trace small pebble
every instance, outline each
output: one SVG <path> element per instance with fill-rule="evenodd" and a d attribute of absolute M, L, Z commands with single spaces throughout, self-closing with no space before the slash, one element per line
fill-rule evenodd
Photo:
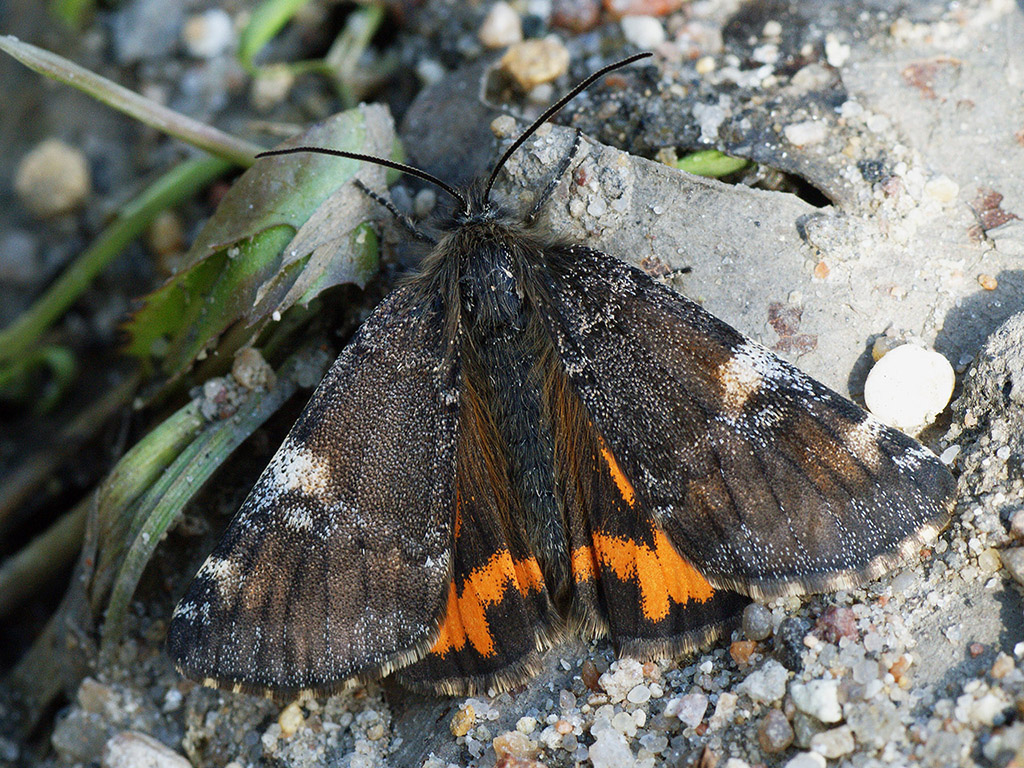
<path fill-rule="evenodd" d="M 523 41 L 522 21 L 519 15 L 508 3 L 499 1 L 493 5 L 484 20 L 478 32 L 478 38 L 485 47 L 494 49 L 511 45 Z"/>
<path fill-rule="evenodd" d="M 601 674 L 592 660 L 587 659 L 581 664 L 581 679 L 584 684 L 589 689 L 596 692 L 601 690 L 600 679 Z"/>
<path fill-rule="evenodd" d="M 91 179 L 88 165 L 84 156 L 79 150 L 57 139 L 46 139 L 26 154 L 19 163 L 15 175 L 14 188 L 23 205 L 38 218 L 46 218 L 68 213 L 82 205 L 90 191 Z"/>
<path fill-rule="evenodd" d="M 619 21 L 625 40 L 641 49 L 648 50 L 656 47 L 664 43 L 666 39 L 666 31 L 661 21 L 653 16 L 643 16 L 633 15 L 624 17 Z"/>
<path fill-rule="evenodd" d="M 830 606 L 819 617 L 816 624 L 816 629 L 824 641 L 831 643 L 838 643 L 840 639 L 845 638 L 852 640 L 860 639 L 857 627 L 857 620 L 852 609 L 844 606 Z"/>
<path fill-rule="evenodd" d="M 475 712 L 473 706 L 469 704 L 465 704 L 454 714 L 450 723 L 450 731 L 453 736 L 458 737 L 467 735 L 473 726 L 475 721 Z"/>
<path fill-rule="evenodd" d="M 610 670 L 600 676 L 600 686 L 608 695 L 610 700 L 614 703 L 623 701 L 631 690 L 643 682 L 643 668 L 639 662 L 630 658 L 624 658 L 616 662 L 614 671 Z"/>
<path fill-rule="evenodd" d="M 811 750 L 820 754 L 824 757 L 831 760 L 840 758 L 853 752 L 855 748 L 855 742 L 853 733 L 849 726 L 841 726 L 817 734 L 812 737 L 810 743 Z"/>
<path fill-rule="evenodd" d="M 721 728 L 731 722 L 735 711 L 738 698 L 737 694 L 726 692 L 719 693 L 719 698 L 714 711 L 708 723 L 709 730 L 716 730 Z"/>
<path fill-rule="evenodd" d="M 1015 538 L 1020 539 L 1024 539 L 1024 508 L 1014 513 L 1010 519 L 1010 535 Z"/>
<path fill-rule="evenodd" d="M 941 176 L 925 182 L 924 189 L 924 195 L 941 203 L 949 203 L 956 199 L 959 193 L 959 187 L 957 183 L 952 180 L 947 176 Z"/>
<path fill-rule="evenodd" d="M 994 573 L 1000 569 L 1001 565 L 1000 557 L 998 551 L 992 548 L 986 548 L 978 556 L 978 565 L 983 574 L 989 574 Z"/>
<path fill-rule="evenodd" d="M 784 135 L 787 141 L 796 146 L 806 146 L 820 143 L 826 139 L 828 134 L 827 127 L 823 121 L 809 120 L 785 126 L 783 130 Z"/>
<path fill-rule="evenodd" d="M 234 378 L 240 385 L 249 390 L 267 390 L 276 383 L 276 374 L 257 349 L 251 347 L 247 347 L 238 351 L 235 355 L 231 371 Z"/>
<path fill-rule="evenodd" d="M 993 291 L 998 287 L 998 282 L 996 278 L 986 273 L 978 274 L 977 282 L 984 290 Z"/>
<path fill-rule="evenodd" d="M 955 374 L 948 360 L 938 352 L 905 343 L 886 354 L 869 371 L 864 387 L 864 398 L 869 410 L 882 422 L 891 426 L 910 431 L 924 426 L 947 406 L 955 384 Z"/>
<path fill-rule="evenodd" d="M 277 721 L 283 738 L 289 738 L 299 731 L 305 724 L 305 719 L 302 710 L 297 701 L 293 701 L 282 710 L 278 717 Z"/>
<path fill-rule="evenodd" d="M 283 65 L 268 65 L 262 67 L 254 74 L 250 88 L 250 99 L 255 109 L 260 112 L 267 112 L 286 101 L 295 83 L 295 75 L 292 69 Z"/>
<path fill-rule="evenodd" d="M 1000 651 L 991 668 L 990 673 L 993 679 L 1001 679 L 1007 676 L 1016 667 L 1012 657 Z"/>
<path fill-rule="evenodd" d="M 774 659 L 768 659 L 761 668 L 753 672 L 736 687 L 737 692 L 748 696 L 755 702 L 769 704 L 778 701 L 785 695 L 789 672 L 784 666 Z"/>
<path fill-rule="evenodd" d="M 749 640 L 756 641 L 764 640 L 772 634 L 773 624 L 773 618 L 771 612 L 761 604 L 751 603 L 745 607 L 742 616 L 742 629 L 745 635 Z"/>
<path fill-rule="evenodd" d="M 794 742 L 794 731 L 788 719 L 779 709 L 772 708 L 767 713 L 758 727 L 758 743 L 763 751 L 770 754 L 776 754 L 785 750 Z"/>
<path fill-rule="evenodd" d="M 536 718 L 527 716 L 519 718 L 516 724 L 516 730 L 521 733 L 528 735 L 534 732 L 538 724 Z"/>
<path fill-rule="evenodd" d="M 730 644 L 729 651 L 731 657 L 738 666 L 742 667 L 748 664 L 751 656 L 756 650 L 756 642 L 749 640 L 735 641 Z"/>
<path fill-rule="evenodd" d="M 622 768 L 635 765 L 634 756 L 625 738 L 622 734 L 610 729 L 602 729 L 596 736 L 596 740 L 589 748 L 587 753 L 593 768 Z"/>
<path fill-rule="evenodd" d="M 809 629 L 809 621 L 796 617 L 788 617 L 781 622 L 775 635 L 775 652 L 780 662 L 788 669 L 792 671 L 800 671 L 803 667 L 803 653 L 805 649 L 803 639 Z"/>
<path fill-rule="evenodd" d="M 645 685 L 638 685 L 629 691 L 626 700 L 633 704 L 641 704 L 647 702 L 651 697 L 650 689 Z"/>
<path fill-rule="evenodd" d="M 792 723 L 794 734 L 794 740 L 795 744 L 802 748 L 809 748 L 810 742 L 814 735 L 827 730 L 827 726 L 817 719 L 798 710 L 793 715 Z"/>
<path fill-rule="evenodd" d="M 222 9 L 215 8 L 193 15 L 187 19 L 182 28 L 182 41 L 189 55 L 202 59 L 212 59 L 224 53 L 233 41 L 233 24 L 230 15 Z"/>
<path fill-rule="evenodd" d="M 101 764 L 102 768 L 137 768 L 142 765 L 148 768 L 190 768 L 191 765 L 187 759 L 151 736 L 135 731 L 123 731 L 109 739 L 104 746 Z"/>
<path fill-rule="evenodd" d="M 851 46 L 843 42 L 833 33 L 828 33 L 825 39 L 825 43 L 824 47 L 826 60 L 830 66 L 838 68 L 844 65 L 851 55 Z"/>
<path fill-rule="evenodd" d="M 1012 578 L 1020 584 L 1024 585 L 1024 548 L 1017 547 L 1000 550 L 999 556 L 1003 567 Z"/>
<path fill-rule="evenodd" d="M 666 708 L 666 715 L 671 710 L 679 720 L 688 726 L 695 727 L 702 722 L 709 703 L 707 696 L 701 693 L 690 693 L 673 700 Z"/>
<path fill-rule="evenodd" d="M 827 763 L 825 757 L 816 752 L 807 752 L 803 753 L 799 753 L 785 763 L 785 768 L 826 768 Z"/>
<path fill-rule="evenodd" d="M 819 679 L 805 683 L 793 682 L 790 686 L 790 694 L 797 709 L 824 723 L 835 723 L 843 719 L 842 709 L 838 700 L 838 681 L 831 679 Z"/>
<path fill-rule="evenodd" d="M 554 81 L 568 71 L 570 56 L 566 46 L 554 37 L 538 40 L 526 40 L 511 46 L 501 58 L 500 66 L 519 86 L 524 91 L 529 91 L 538 85 Z"/>
<path fill-rule="evenodd" d="M 551 15 L 551 24 L 566 29 L 577 34 L 591 30 L 599 23 L 601 7 L 599 0 L 553 0 Z"/>
<path fill-rule="evenodd" d="M 494 738 L 492 745 L 499 761 L 506 757 L 522 760 L 530 759 L 537 756 L 541 750 L 539 745 L 522 732 L 517 731 L 507 731 Z"/>
<path fill-rule="evenodd" d="M 632 738 L 636 734 L 637 726 L 636 722 L 630 713 L 623 711 L 615 714 L 611 720 L 611 724 L 614 729 L 628 738 Z"/>

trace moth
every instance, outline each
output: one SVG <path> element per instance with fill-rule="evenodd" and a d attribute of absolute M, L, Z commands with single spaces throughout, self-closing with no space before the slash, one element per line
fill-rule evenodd
<path fill-rule="evenodd" d="M 672 656 L 704 647 L 726 631 L 750 599 L 839 589 L 862 583 L 914 557 L 948 522 L 955 482 L 936 456 L 643 272 L 608 254 L 542 234 L 531 221 L 571 162 L 570 152 L 533 210 L 524 214 L 494 202 L 490 192 L 504 163 L 540 125 L 595 79 L 650 54 L 639 54 L 595 72 L 548 110 L 507 149 L 484 183 L 465 193 L 422 171 L 382 159 L 313 147 L 277 152 L 320 151 L 398 168 L 439 186 L 456 204 L 418 270 L 384 299 L 345 347 L 173 613 L 167 646 L 181 673 L 211 685 L 285 697 L 308 691 L 330 693 L 347 682 L 393 674 L 409 689 L 463 695 L 522 684 L 536 671 L 540 652 L 568 634 L 610 636 L 620 654 L 643 658 Z"/>

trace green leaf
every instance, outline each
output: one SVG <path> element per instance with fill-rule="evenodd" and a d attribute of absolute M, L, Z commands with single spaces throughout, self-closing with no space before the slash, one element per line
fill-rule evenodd
<path fill-rule="evenodd" d="M 729 156 L 717 150 L 703 150 L 688 155 L 676 161 L 675 165 L 679 169 L 700 176 L 717 178 L 734 173 L 747 167 L 751 163 L 747 159 Z"/>
<path fill-rule="evenodd" d="M 325 289 L 348 282 L 363 286 L 377 270 L 377 240 L 364 223 L 379 213 L 376 205 L 350 183 L 358 171 L 363 179 L 380 188 L 383 184 L 383 169 L 356 161 L 306 153 L 262 159 L 236 181 L 189 251 L 180 272 L 149 297 L 127 326 L 130 337 L 129 352 L 138 357 L 157 359 L 161 372 L 172 380 L 185 371 L 205 351 L 212 349 L 225 331 L 239 323 L 251 328 L 253 337 L 270 317 L 278 317 L 296 302 L 307 303 Z M 383 107 L 365 106 L 332 117 L 282 146 L 320 146 L 386 157 L 396 141 L 390 117 Z"/>

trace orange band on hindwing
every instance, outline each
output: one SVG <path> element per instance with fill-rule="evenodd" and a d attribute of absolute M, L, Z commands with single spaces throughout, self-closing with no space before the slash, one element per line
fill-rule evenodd
<path fill-rule="evenodd" d="M 475 569 L 463 580 L 459 589 L 454 582 L 450 583 L 446 611 L 437 640 L 429 651 L 431 655 L 443 656 L 449 652 L 461 650 L 468 642 L 479 655 L 486 658 L 496 655 L 495 643 L 486 613 L 487 608 L 501 602 L 510 588 L 524 597 L 533 592 L 539 592 L 544 586 L 543 577 L 537 560 L 533 556 L 515 561 L 507 549 L 494 555 L 485 565 Z"/>
<path fill-rule="evenodd" d="M 642 543 L 597 532 L 593 534 L 593 547 L 579 547 L 572 554 L 574 578 L 578 582 L 594 578 L 593 561 L 607 568 L 618 580 L 635 583 L 641 595 L 643 617 L 655 622 L 664 619 L 668 614 L 672 603 L 684 604 L 691 600 L 706 602 L 714 593 L 714 588 L 695 568 L 676 552 L 663 532 L 654 531 L 654 549 Z"/>

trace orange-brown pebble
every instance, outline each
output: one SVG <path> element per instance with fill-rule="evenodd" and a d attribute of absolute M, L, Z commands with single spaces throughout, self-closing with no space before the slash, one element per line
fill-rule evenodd
<path fill-rule="evenodd" d="M 968 650 L 971 657 L 975 658 L 979 656 L 984 653 L 986 649 L 984 645 L 978 642 L 974 642 L 969 645 Z"/>
<path fill-rule="evenodd" d="M 596 692 L 602 690 L 599 681 L 600 673 L 593 661 L 585 660 L 581 667 L 581 678 L 584 684 L 591 690 Z"/>
<path fill-rule="evenodd" d="M 536 757 L 539 752 L 539 745 L 522 732 L 515 730 L 511 730 L 503 733 L 494 738 L 492 744 L 498 759 L 508 756 L 520 759 L 530 759 Z"/>
<path fill-rule="evenodd" d="M 906 673 L 911 665 L 911 659 L 909 655 L 903 654 L 896 660 L 888 670 L 900 687 L 904 688 L 909 684 L 910 678 Z"/>
<path fill-rule="evenodd" d="M 642 665 L 642 670 L 644 677 L 653 681 L 659 680 L 661 676 L 661 671 L 659 666 L 653 662 L 647 662 Z"/>
<path fill-rule="evenodd" d="M 1010 656 L 1000 651 L 992 666 L 990 673 L 993 679 L 1002 679 L 1014 669 L 1014 661 Z"/>
<path fill-rule="evenodd" d="M 754 641 L 744 640 L 731 643 L 729 650 L 731 656 L 735 663 L 740 666 L 745 666 L 756 649 L 756 644 Z"/>
<path fill-rule="evenodd" d="M 993 276 L 988 274 L 982 273 L 977 278 L 979 285 L 985 290 L 990 291 L 995 290 L 998 286 L 998 280 Z"/>
<path fill-rule="evenodd" d="M 456 737 L 465 736 L 472 727 L 475 721 L 475 713 L 474 709 L 471 705 L 467 704 L 459 709 L 452 718 L 450 725 L 450 731 L 452 735 Z"/>
<path fill-rule="evenodd" d="M 828 265 L 825 261 L 818 261 L 814 268 L 813 274 L 816 279 L 824 280 L 830 275 L 830 269 Z"/>
<path fill-rule="evenodd" d="M 557 732 L 562 735 L 566 735 L 573 732 L 573 724 L 564 719 L 559 719 L 554 726 Z"/>

